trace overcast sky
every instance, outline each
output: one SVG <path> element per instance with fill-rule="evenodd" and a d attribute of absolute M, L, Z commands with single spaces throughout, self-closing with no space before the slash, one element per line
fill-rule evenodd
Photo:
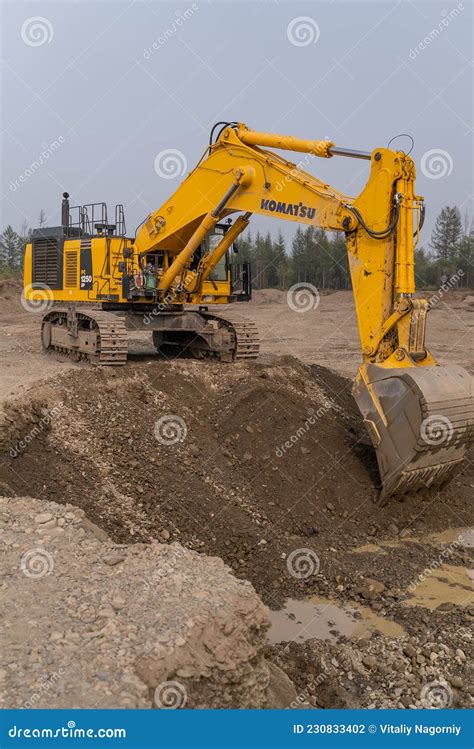
<path fill-rule="evenodd" d="M 193 167 L 208 142 L 210 127 L 218 120 L 240 120 L 254 128 L 311 138 L 329 138 L 339 145 L 366 150 L 385 145 L 397 133 L 410 133 L 416 141 L 413 152 L 418 168 L 417 191 L 426 197 L 428 215 L 423 239 L 426 243 L 436 215 L 446 203 L 472 213 L 472 4 L 453 0 L 402 2 L 315 2 L 187 0 L 177 3 L 104 0 L 88 2 L 3 2 L 2 79 L 2 193 L 1 226 L 37 225 L 40 208 L 46 212 L 48 225 L 58 224 L 61 192 L 70 191 L 72 204 L 100 201 L 124 203 L 129 235 L 151 210 L 156 210 L 178 186 L 180 177 L 165 173 Z M 367 180 L 368 163 L 335 157 L 312 162 L 308 170 L 350 196 L 358 194 Z M 262 230 L 282 228 L 290 240 L 295 225 L 254 216 L 253 226 Z M 156 156 L 170 149 L 181 152 L 170 162 Z M 395 143 L 405 148 L 407 139 Z"/>

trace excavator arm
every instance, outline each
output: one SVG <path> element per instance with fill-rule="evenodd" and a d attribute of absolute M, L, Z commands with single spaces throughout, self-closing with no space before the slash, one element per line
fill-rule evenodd
<path fill-rule="evenodd" d="M 240 232 L 246 228 L 252 213 L 270 216 L 345 233 L 363 361 L 355 379 L 353 391 L 376 451 L 383 487 L 382 498 L 412 489 L 445 483 L 461 468 L 466 447 L 472 441 L 474 426 L 474 398 L 472 378 L 459 366 L 440 367 L 425 346 L 425 330 L 428 301 L 415 298 L 414 250 L 423 218 L 423 199 L 415 194 L 415 164 L 405 153 L 379 147 L 370 153 L 339 148 L 329 141 L 308 140 L 253 131 L 236 122 L 224 128 L 186 180 L 159 210 L 150 214 L 136 235 L 133 248 L 138 258 L 161 248 L 172 258 L 161 271 L 157 286 L 164 299 L 182 301 L 199 292 L 210 272 Z M 370 160 L 370 173 L 366 186 L 357 198 L 347 197 L 271 150 L 267 147 L 306 153 L 307 163 L 313 157 L 345 156 Z M 223 218 L 237 212 L 242 214 L 212 252 L 205 255 L 192 271 L 191 261 L 206 235 Z"/>

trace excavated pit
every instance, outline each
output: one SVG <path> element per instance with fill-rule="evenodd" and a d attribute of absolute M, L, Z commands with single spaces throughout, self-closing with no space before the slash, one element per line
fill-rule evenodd
<path fill-rule="evenodd" d="M 222 558 L 238 577 L 250 581 L 269 608 L 281 611 L 287 599 L 309 599 L 314 596 L 339 604 L 361 603 L 398 624 L 404 638 L 418 638 L 427 627 L 426 611 L 418 606 L 403 605 L 412 584 L 432 562 L 436 541 L 424 542 L 428 533 L 445 532 L 447 525 L 466 527 L 469 521 L 468 499 L 474 485 L 472 454 L 464 472 L 443 492 L 419 492 L 381 508 L 376 504 L 378 476 L 375 457 L 350 394 L 350 381 L 320 366 L 306 365 L 290 357 L 267 358 L 267 362 L 227 365 L 189 361 L 132 360 L 123 370 L 78 366 L 43 384 L 27 396 L 4 405 L 0 493 L 37 498 L 78 507 L 116 543 L 179 542 L 191 550 Z M 329 641 L 306 642 L 268 647 L 267 657 L 286 671 L 312 704 L 323 706 L 369 705 L 371 700 L 364 685 L 378 681 L 367 666 L 342 689 L 333 687 L 353 666 L 330 666 L 334 639 L 351 640 L 345 631 L 336 632 Z M 456 638 L 472 617 L 472 603 L 467 598 L 450 610 L 430 612 L 430 628 Z M 380 646 L 383 633 L 366 633 L 351 643 L 351 659 Z M 459 544 L 450 552 L 449 564 L 466 565 L 468 550 Z M 327 676 L 311 691 L 310 686 L 322 670 Z M 379 582 L 375 595 L 366 581 L 376 577 Z M 396 537 L 397 542 L 379 549 L 378 542 Z M 398 693 L 388 706 L 402 706 Z M 400 532 L 407 543 L 398 543 Z"/>

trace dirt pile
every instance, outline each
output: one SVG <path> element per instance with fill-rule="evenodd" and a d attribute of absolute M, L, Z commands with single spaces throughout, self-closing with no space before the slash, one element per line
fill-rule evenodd
<path fill-rule="evenodd" d="M 256 289 L 252 291 L 252 303 L 256 305 L 271 304 L 285 304 L 287 299 L 287 292 L 281 290 L 270 288 L 265 289 Z"/>
<path fill-rule="evenodd" d="M 269 616 L 250 583 L 234 578 L 221 560 L 194 553 L 177 544 L 115 545 L 75 507 L 25 498 L 0 500 L 0 522 L 4 544 L 2 598 L 7 622 L 3 638 L 0 677 L 2 682 L 1 707 L 22 708 L 217 707 L 267 707 L 270 671 L 262 655 Z"/>

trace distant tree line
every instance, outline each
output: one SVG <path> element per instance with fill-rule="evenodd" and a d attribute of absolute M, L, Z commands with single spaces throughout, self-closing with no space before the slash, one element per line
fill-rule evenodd
<path fill-rule="evenodd" d="M 0 235 L 0 277 L 11 276 L 17 275 L 22 272 L 24 250 L 25 246 L 31 239 L 32 230 L 25 219 L 22 224 L 19 232 L 15 231 L 11 225 L 8 225 Z M 45 211 L 41 210 L 38 219 L 38 226 L 41 227 L 45 225 L 46 221 Z"/>
<path fill-rule="evenodd" d="M 350 289 L 350 279 L 344 235 L 340 233 L 329 233 L 312 226 L 304 228 L 298 227 L 288 249 L 280 231 L 275 241 L 269 233 L 264 236 L 258 232 L 255 236 L 248 233 L 238 242 L 240 260 L 251 260 L 253 284 L 255 288 L 271 287 L 284 289 L 297 282 L 308 282 L 320 289 Z M 419 288 L 436 288 L 454 278 L 453 287 L 474 288 L 474 222 L 468 217 L 462 218 L 458 208 L 446 206 L 438 216 L 428 245 L 417 248 L 415 252 L 415 263 L 416 283 Z"/>
<path fill-rule="evenodd" d="M 297 228 L 289 248 L 281 232 L 274 239 L 269 232 L 265 235 L 246 233 L 238 242 L 239 260 L 251 260 L 254 288 L 273 288 L 286 289 L 296 282 L 308 282 L 320 289 L 350 289 L 350 279 L 344 235 L 340 233 L 329 233 L 311 226 Z M 474 224 L 470 216 L 462 218 L 458 208 L 446 206 L 438 216 L 428 245 L 417 248 L 415 254 L 415 268 L 417 287 L 422 288 L 436 288 L 455 278 L 454 286 L 465 288 L 474 288 Z M 24 247 L 31 237 L 31 230 L 25 221 L 18 233 L 9 224 L 0 236 L 0 275 L 15 275 L 21 271 Z M 45 211 L 40 211 L 38 223 L 40 227 L 45 225 Z"/>

